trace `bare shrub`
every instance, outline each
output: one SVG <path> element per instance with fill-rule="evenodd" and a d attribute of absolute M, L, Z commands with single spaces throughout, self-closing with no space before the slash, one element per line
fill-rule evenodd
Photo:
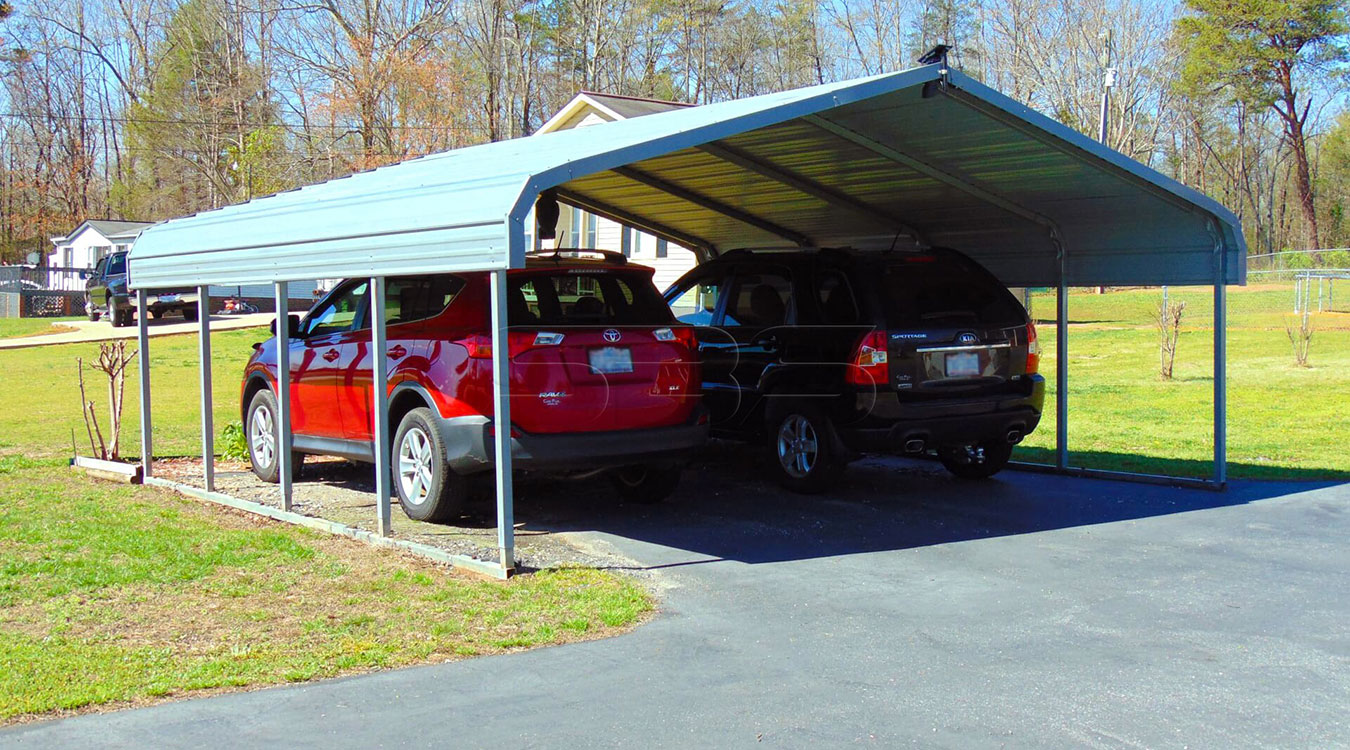
<path fill-rule="evenodd" d="M 1172 379 L 1181 323 L 1186 305 L 1185 300 L 1171 303 L 1160 302 L 1157 308 L 1157 315 L 1155 324 L 1160 334 L 1160 374 L 1163 379 L 1168 380 Z"/>
<path fill-rule="evenodd" d="M 1286 332 L 1293 347 L 1296 364 L 1302 367 L 1308 367 L 1308 361 L 1313 329 L 1307 309 L 1297 318 L 1298 324 L 1296 328 L 1293 320 L 1286 322 Z"/>
<path fill-rule="evenodd" d="M 128 352 L 124 341 L 100 343 L 98 359 L 90 364 L 91 368 L 105 374 L 108 382 L 109 411 L 110 419 L 108 436 L 111 442 L 106 441 L 98 421 L 95 402 L 87 396 L 85 381 L 85 360 L 77 357 L 77 365 L 82 411 L 92 452 L 95 457 L 105 460 L 118 460 L 120 456 L 120 434 L 121 430 L 126 368 L 136 356 L 135 349 Z"/>

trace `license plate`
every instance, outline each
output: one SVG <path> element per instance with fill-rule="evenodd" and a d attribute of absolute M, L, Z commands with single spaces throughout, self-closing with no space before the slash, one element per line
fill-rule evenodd
<path fill-rule="evenodd" d="M 175 294 L 165 294 L 158 296 L 158 301 L 163 302 L 175 302 L 179 300 L 179 295 Z"/>
<path fill-rule="evenodd" d="M 589 360 L 591 368 L 598 373 L 629 373 L 633 371 L 633 365 L 631 352 L 628 348 L 614 347 L 604 347 L 589 351 Z"/>
<path fill-rule="evenodd" d="M 946 355 L 946 376 L 951 377 L 972 377 L 980 374 L 979 358 L 976 352 L 963 352 L 961 353 L 950 353 Z"/>

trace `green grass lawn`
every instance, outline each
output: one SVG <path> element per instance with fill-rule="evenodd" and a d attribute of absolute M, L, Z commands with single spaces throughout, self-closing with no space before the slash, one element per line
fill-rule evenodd
<path fill-rule="evenodd" d="M 1072 294 L 1069 305 L 1069 442 L 1073 466 L 1209 477 L 1212 454 L 1212 306 L 1209 288 L 1171 289 L 1170 298 L 1187 300 L 1173 380 L 1164 382 L 1158 375 L 1158 335 L 1150 323 L 1160 297 L 1157 290 L 1113 291 L 1104 295 Z M 1284 326 L 1293 297 L 1285 288 L 1230 289 L 1228 349 L 1228 418 L 1230 477 L 1350 479 L 1350 462 L 1342 445 L 1350 432 L 1350 313 L 1313 314 L 1315 330 L 1309 368 L 1296 366 Z M 1047 407 L 1040 428 L 1018 449 L 1019 459 L 1053 462 L 1055 410 L 1053 400 L 1056 359 L 1053 296 L 1039 293 L 1032 302 L 1044 355 L 1041 370 L 1048 380 Z"/>
<path fill-rule="evenodd" d="M 629 578 L 587 569 L 559 569 L 522 576 L 504 584 L 465 576 L 348 540 L 219 509 L 155 488 L 91 482 L 47 461 L 0 456 L 0 721 L 112 703 L 134 704 L 197 691 L 305 680 L 348 672 L 451 659 L 602 636 L 635 624 L 652 608 L 648 594 Z"/>
<path fill-rule="evenodd" d="M 0 339 L 38 335 L 59 330 L 56 326 L 73 321 L 81 320 L 84 318 L 72 317 L 64 317 L 60 318 L 0 318 Z"/>

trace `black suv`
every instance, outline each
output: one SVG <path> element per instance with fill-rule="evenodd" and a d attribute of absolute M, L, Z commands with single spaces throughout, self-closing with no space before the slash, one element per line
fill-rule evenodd
<path fill-rule="evenodd" d="M 919 252 L 858 252 L 837 250 L 731 251 L 690 271 L 664 294 L 679 319 L 695 326 L 703 361 L 704 399 L 711 412 L 713 435 L 745 440 L 767 439 L 780 480 L 790 489 L 815 493 L 831 485 L 848 461 L 867 451 L 914 454 L 934 452 L 952 473 L 962 478 L 985 478 L 999 471 L 1009 460 L 1013 446 L 1038 425 L 1045 396 L 1035 329 L 1020 302 L 984 268 L 955 250 L 935 249 Z"/>
<path fill-rule="evenodd" d="M 135 301 L 127 285 L 127 251 L 112 253 L 100 259 L 86 282 L 86 312 L 90 321 L 96 321 L 106 314 L 114 327 L 130 326 L 135 316 Z M 188 322 L 198 320 L 198 290 L 189 288 L 180 290 L 160 290 L 151 292 L 147 298 L 147 310 L 153 319 L 160 319 L 168 312 L 179 311 Z"/>

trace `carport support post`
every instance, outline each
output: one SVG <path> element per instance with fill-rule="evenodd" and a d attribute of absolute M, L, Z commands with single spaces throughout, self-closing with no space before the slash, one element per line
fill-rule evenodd
<path fill-rule="evenodd" d="M 382 275 L 370 278 L 372 356 L 372 412 L 377 504 L 377 528 L 380 536 L 389 536 L 391 532 L 391 438 L 389 433 L 387 372 L 386 301 L 386 279 Z"/>
<path fill-rule="evenodd" d="M 290 374 L 289 301 L 288 281 L 279 281 L 274 284 L 276 313 L 277 365 L 277 396 L 278 412 L 277 417 L 279 476 L 283 510 L 292 511 L 293 487 Z"/>
<path fill-rule="evenodd" d="M 1226 311 L 1225 258 L 1221 245 L 1216 251 L 1214 295 L 1214 340 L 1213 344 L 1214 354 L 1213 372 L 1214 378 L 1213 408 L 1214 430 L 1213 481 L 1220 489 L 1226 484 Z"/>
<path fill-rule="evenodd" d="M 491 271 L 491 306 L 494 427 L 494 463 L 496 475 L 496 495 L 499 557 L 502 568 L 506 571 L 514 570 L 514 522 L 511 437 L 508 322 L 506 301 L 507 287 L 507 270 L 502 269 Z"/>
<path fill-rule="evenodd" d="M 1064 471 L 1068 466 L 1068 395 L 1067 391 L 1068 365 L 1067 342 L 1068 329 L 1067 324 L 1068 290 L 1066 275 L 1067 262 L 1065 250 L 1061 244 L 1059 250 L 1059 283 L 1057 289 L 1056 354 L 1056 467 Z"/>
<path fill-rule="evenodd" d="M 148 479 L 152 474 L 152 437 L 151 408 L 147 300 L 147 291 L 139 288 L 136 292 L 136 302 L 139 382 L 140 396 L 140 425 L 142 476 Z"/>
<path fill-rule="evenodd" d="M 215 490 L 214 464 L 213 405 L 210 332 L 209 327 L 209 313 L 210 305 L 209 286 L 199 286 L 198 318 L 200 327 L 199 336 L 202 438 L 204 489 L 211 492 Z"/>

